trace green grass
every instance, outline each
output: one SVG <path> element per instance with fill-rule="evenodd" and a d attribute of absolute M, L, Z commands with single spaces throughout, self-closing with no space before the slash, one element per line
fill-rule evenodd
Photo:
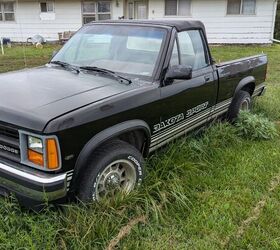
<path fill-rule="evenodd" d="M 147 176 L 141 188 L 126 197 L 118 197 L 113 201 L 87 206 L 68 204 L 59 209 L 50 208 L 38 214 L 20 209 L 15 200 L 0 200 L 0 249 L 104 249 L 117 234 L 121 228 L 134 218 L 140 215 L 146 216 L 146 223 L 140 223 L 133 227 L 131 232 L 119 242 L 120 249 L 280 249 L 280 243 L 280 195 L 278 186 L 270 192 L 271 180 L 280 174 L 280 137 L 269 140 L 250 140 L 240 136 L 232 125 L 218 123 L 208 128 L 202 133 L 183 138 L 159 151 L 148 159 L 146 168 Z M 227 46 L 213 47 L 212 52 L 216 61 L 233 59 L 263 52 L 269 54 L 268 89 L 267 94 L 256 103 L 254 113 L 260 113 L 274 121 L 280 121 L 280 89 L 278 81 L 280 77 L 280 66 L 279 62 L 280 46 L 269 47 L 253 46 Z M 0 71 L 14 70 L 24 66 L 21 49 L 17 47 L 6 51 L 6 55 L 0 58 Z M 39 51 L 30 47 L 26 49 L 27 66 L 33 66 L 47 62 L 53 48 L 49 47 Z M 267 201 L 259 214 L 245 229 L 243 234 L 238 238 L 237 233 L 244 221 L 254 215 L 253 208 L 262 200 Z"/>
<path fill-rule="evenodd" d="M 12 48 L 8 48 L 6 47 L 4 51 L 5 55 L 1 55 L 1 50 L 0 53 L 0 73 L 16 70 L 26 67 L 30 67 L 29 68 L 37 66 L 42 65 L 49 61 L 54 50 L 57 50 L 61 47 L 58 45 L 45 45 L 43 49 L 36 49 L 35 47 L 28 45 L 30 46 L 21 45 L 23 46 L 13 46 Z"/>

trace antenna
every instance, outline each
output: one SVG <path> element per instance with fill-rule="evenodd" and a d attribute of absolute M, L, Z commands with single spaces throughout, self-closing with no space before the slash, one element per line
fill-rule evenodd
<path fill-rule="evenodd" d="M 20 21 L 20 17 L 18 20 L 18 22 L 21 35 L 22 42 L 23 54 L 24 64 L 25 68 L 27 67 L 26 52 L 26 45 L 24 41 L 23 43 L 24 39 L 23 34 L 22 25 Z M 16 0 L 16 8 L 19 9 L 19 5 L 18 0 Z"/>

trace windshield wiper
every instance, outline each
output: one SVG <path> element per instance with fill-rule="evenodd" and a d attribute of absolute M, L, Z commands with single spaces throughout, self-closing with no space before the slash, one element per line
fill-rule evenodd
<path fill-rule="evenodd" d="M 98 72 L 109 75 L 110 76 L 111 76 L 121 83 L 127 84 L 131 84 L 132 81 L 131 80 L 126 78 L 122 76 L 121 76 L 115 72 L 107 69 L 101 68 L 94 66 L 82 66 L 78 68 L 84 70 L 85 70 Z"/>
<path fill-rule="evenodd" d="M 81 72 L 79 71 L 78 67 L 76 67 L 66 62 L 60 61 L 50 61 L 50 64 L 54 64 L 62 66 L 64 68 L 66 68 L 76 72 L 77 74 Z"/>

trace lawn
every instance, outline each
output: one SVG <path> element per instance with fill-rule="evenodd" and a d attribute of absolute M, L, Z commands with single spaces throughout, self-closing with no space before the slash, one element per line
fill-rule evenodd
<path fill-rule="evenodd" d="M 0 200 L 0 249 L 111 249 L 117 242 L 120 249 L 280 249 L 280 138 L 266 141 L 259 140 L 255 141 L 238 136 L 232 126 L 225 123 L 219 123 L 206 129 L 203 133 L 190 135 L 159 151 L 147 160 L 146 168 L 147 176 L 141 188 L 126 197 L 118 197 L 112 202 L 107 201 L 89 206 L 68 204 L 59 209 L 51 207 L 38 214 L 20 209 L 15 200 Z M 261 98 L 254 106 L 254 113 L 263 114 L 271 120 L 276 122 L 280 121 L 280 66 L 279 62 L 280 46 L 275 45 L 266 47 L 258 46 L 222 46 L 210 48 L 217 62 L 265 52 L 269 55 L 268 88 L 266 96 Z M 41 50 L 30 47 L 7 49 L 5 56 L 0 56 L 0 72 L 39 65 L 47 62 L 54 48 L 49 46 Z M 26 62 L 22 59 L 25 52 Z"/>

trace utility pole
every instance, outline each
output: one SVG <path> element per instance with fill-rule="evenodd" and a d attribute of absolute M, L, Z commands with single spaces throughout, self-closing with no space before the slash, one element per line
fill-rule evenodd
<path fill-rule="evenodd" d="M 1 48 L 2 55 L 4 55 L 4 49 L 3 42 L 3 38 L 0 38 Z"/>
<path fill-rule="evenodd" d="M 274 38 L 275 28 L 279 28 L 274 25 L 278 24 L 279 25 L 277 18 L 278 10 L 277 6 L 278 4 L 278 0 L 275 0 L 274 3 L 274 9 L 273 18 L 272 33 L 271 35 L 272 39 L 270 39 L 274 42 L 280 43 L 280 41 Z"/>

